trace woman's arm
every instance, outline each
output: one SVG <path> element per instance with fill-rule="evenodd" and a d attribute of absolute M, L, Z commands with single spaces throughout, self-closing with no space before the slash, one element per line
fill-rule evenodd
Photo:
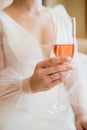
<path fill-rule="evenodd" d="M 12 101 L 12 103 L 19 99 L 19 97 L 23 94 L 22 87 L 22 81 L 21 81 L 16 73 L 12 68 L 8 67 L 6 67 L 5 62 L 5 57 L 3 49 L 2 38 L 1 33 L 0 35 L 0 107 L 1 107 L 5 104 L 11 103 Z"/>

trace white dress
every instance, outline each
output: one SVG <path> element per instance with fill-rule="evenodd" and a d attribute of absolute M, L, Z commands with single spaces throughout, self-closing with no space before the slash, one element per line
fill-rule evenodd
<path fill-rule="evenodd" d="M 60 111 L 60 113 L 53 114 L 49 111 L 54 103 L 56 103 L 58 96 L 58 88 L 57 86 L 50 90 L 45 92 L 42 92 L 34 94 L 25 94 L 22 89 L 22 81 L 26 78 L 32 75 L 33 72 L 36 64 L 40 61 L 44 59 L 44 54 L 46 58 L 47 54 L 48 56 L 47 48 L 51 49 L 50 45 L 43 47 L 40 44 L 31 34 L 26 31 L 8 15 L 5 12 L 1 11 L 0 14 L 0 31 L 3 36 L 2 40 L 4 51 L 6 64 L 6 68 L 2 70 L 1 69 L 0 76 L 0 125 L 0 130 L 76 130 L 75 125 L 75 119 L 73 111 L 68 99 L 67 96 L 63 96 L 65 97 L 61 101 L 66 104 L 67 101 L 68 109 L 65 111 Z M 51 14 L 52 13 L 56 12 L 56 17 L 61 17 L 61 13 L 62 13 L 62 17 L 67 17 L 66 12 L 64 8 L 60 6 L 59 6 L 55 9 L 51 10 Z M 67 95 L 66 90 L 63 86 L 61 94 L 63 95 Z M 87 56 L 83 56 L 82 60 L 85 60 L 86 66 L 87 64 Z M 53 14 L 54 23 L 55 25 L 55 17 Z"/>

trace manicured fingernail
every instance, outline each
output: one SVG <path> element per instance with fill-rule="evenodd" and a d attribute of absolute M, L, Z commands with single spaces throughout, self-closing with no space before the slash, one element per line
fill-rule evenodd
<path fill-rule="evenodd" d="M 69 57 L 66 57 L 66 60 L 71 60 L 73 58 Z"/>

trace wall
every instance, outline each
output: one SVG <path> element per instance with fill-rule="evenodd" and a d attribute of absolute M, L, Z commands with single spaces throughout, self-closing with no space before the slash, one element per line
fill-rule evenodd
<path fill-rule="evenodd" d="M 87 1 L 85 0 L 46 0 L 46 4 L 50 6 L 54 6 L 56 4 L 60 3 L 64 5 L 67 9 L 69 13 L 71 16 L 75 16 L 77 21 L 77 36 L 83 38 L 83 37 L 87 37 L 87 28 L 86 30 L 87 25 L 86 16 L 87 18 L 86 13 L 87 13 L 86 10 L 87 9 L 86 4 Z"/>

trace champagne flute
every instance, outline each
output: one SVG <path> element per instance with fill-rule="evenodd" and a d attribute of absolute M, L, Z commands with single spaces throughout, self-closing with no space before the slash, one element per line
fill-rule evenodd
<path fill-rule="evenodd" d="M 76 30 L 75 25 L 75 18 L 73 17 L 69 17 L 70 26 L 69 27 L 69 32 L 67 33 L 70 33 L 66 35 L 68 35 L 67 40 L 66 37 L 64 41 L 62 38 L 58 41 L 58 40 L 55 41 L 52 46 L 53 46 L 52 49 L 53 55 L 59 57 L 67 56 L 71 57 L 72 60 L 74 55 L 75 49 L 75 41 L 76 33 L 75 35 Z M 69 109 L 66 101 L 66 104 L 63 104 L 63 103 L 61 95 L 61 88 L 63 84 L 61 83 L 59 87 L 58 85 L 58 101 L 53 105 L 51 110 L 49 110 L 49 112 L 55 114 L 59 112 L 60 114 L 60 111 L 65 111 Z"/>
<path fill-rule="evenodd" d="M 55 56 L 59 57 L 64 56 L 68 56 L 72 58 L 73 58 L 74 52 L 74 44 L 73 43 L 70 43 L 66 44 L 54 44 L 53 47 L 53 51 L 55 55 Z"/>

